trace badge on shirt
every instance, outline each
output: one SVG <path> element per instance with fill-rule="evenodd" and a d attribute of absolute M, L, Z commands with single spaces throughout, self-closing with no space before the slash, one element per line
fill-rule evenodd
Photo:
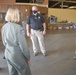
<path fill-rule="evenodd" d="M 40 16 L 37 18 L 40 19 Z"/>

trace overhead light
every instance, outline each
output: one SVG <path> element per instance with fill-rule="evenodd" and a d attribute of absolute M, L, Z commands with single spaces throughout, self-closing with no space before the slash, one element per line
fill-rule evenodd
<path fill-rule="evenodd" d="M 69 9 L 76 9 L 76 6 L 70 6 Z"/>
<path fill-rule="evenodd" d="M 60 7 L 68 7 L 68 5 L 60 5 Z"/>

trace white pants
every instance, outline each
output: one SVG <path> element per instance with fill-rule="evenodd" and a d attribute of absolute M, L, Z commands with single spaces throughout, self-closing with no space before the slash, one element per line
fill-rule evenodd
<path fill-rule="evenodd" d="M 44 37 L 42 33 L 42 31 L 36 30 L 31 29 L 31 38 L 33 46 L 33 51 L 36 52 L 38 51 L 38 43 L 39 41 L 39 45 L 42 53 L 45 53 L 45 48 L 44 41 Z"/>

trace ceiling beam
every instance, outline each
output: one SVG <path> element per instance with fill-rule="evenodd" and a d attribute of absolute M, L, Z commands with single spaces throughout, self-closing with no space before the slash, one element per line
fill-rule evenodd
<path fill-rule="evenodd" d="M 59 4 L 60 2 L 60 1 L 56 3 L 52 6 L 50 7 L 53 7 Z"/>

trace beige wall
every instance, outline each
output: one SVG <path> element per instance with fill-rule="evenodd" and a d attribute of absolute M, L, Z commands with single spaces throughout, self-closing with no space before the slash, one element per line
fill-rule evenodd
<path fill-rule="evenodd" d="M 57 18 L 58 22 L 59 22 L 63 20 L 66 20 L 70 22 L 76 22 L 76 10 L 70 9 L 56 9 L 48 8 L 48 17 L 51 15 L 53 15 L 57 17 L 58 19 Z"/>

